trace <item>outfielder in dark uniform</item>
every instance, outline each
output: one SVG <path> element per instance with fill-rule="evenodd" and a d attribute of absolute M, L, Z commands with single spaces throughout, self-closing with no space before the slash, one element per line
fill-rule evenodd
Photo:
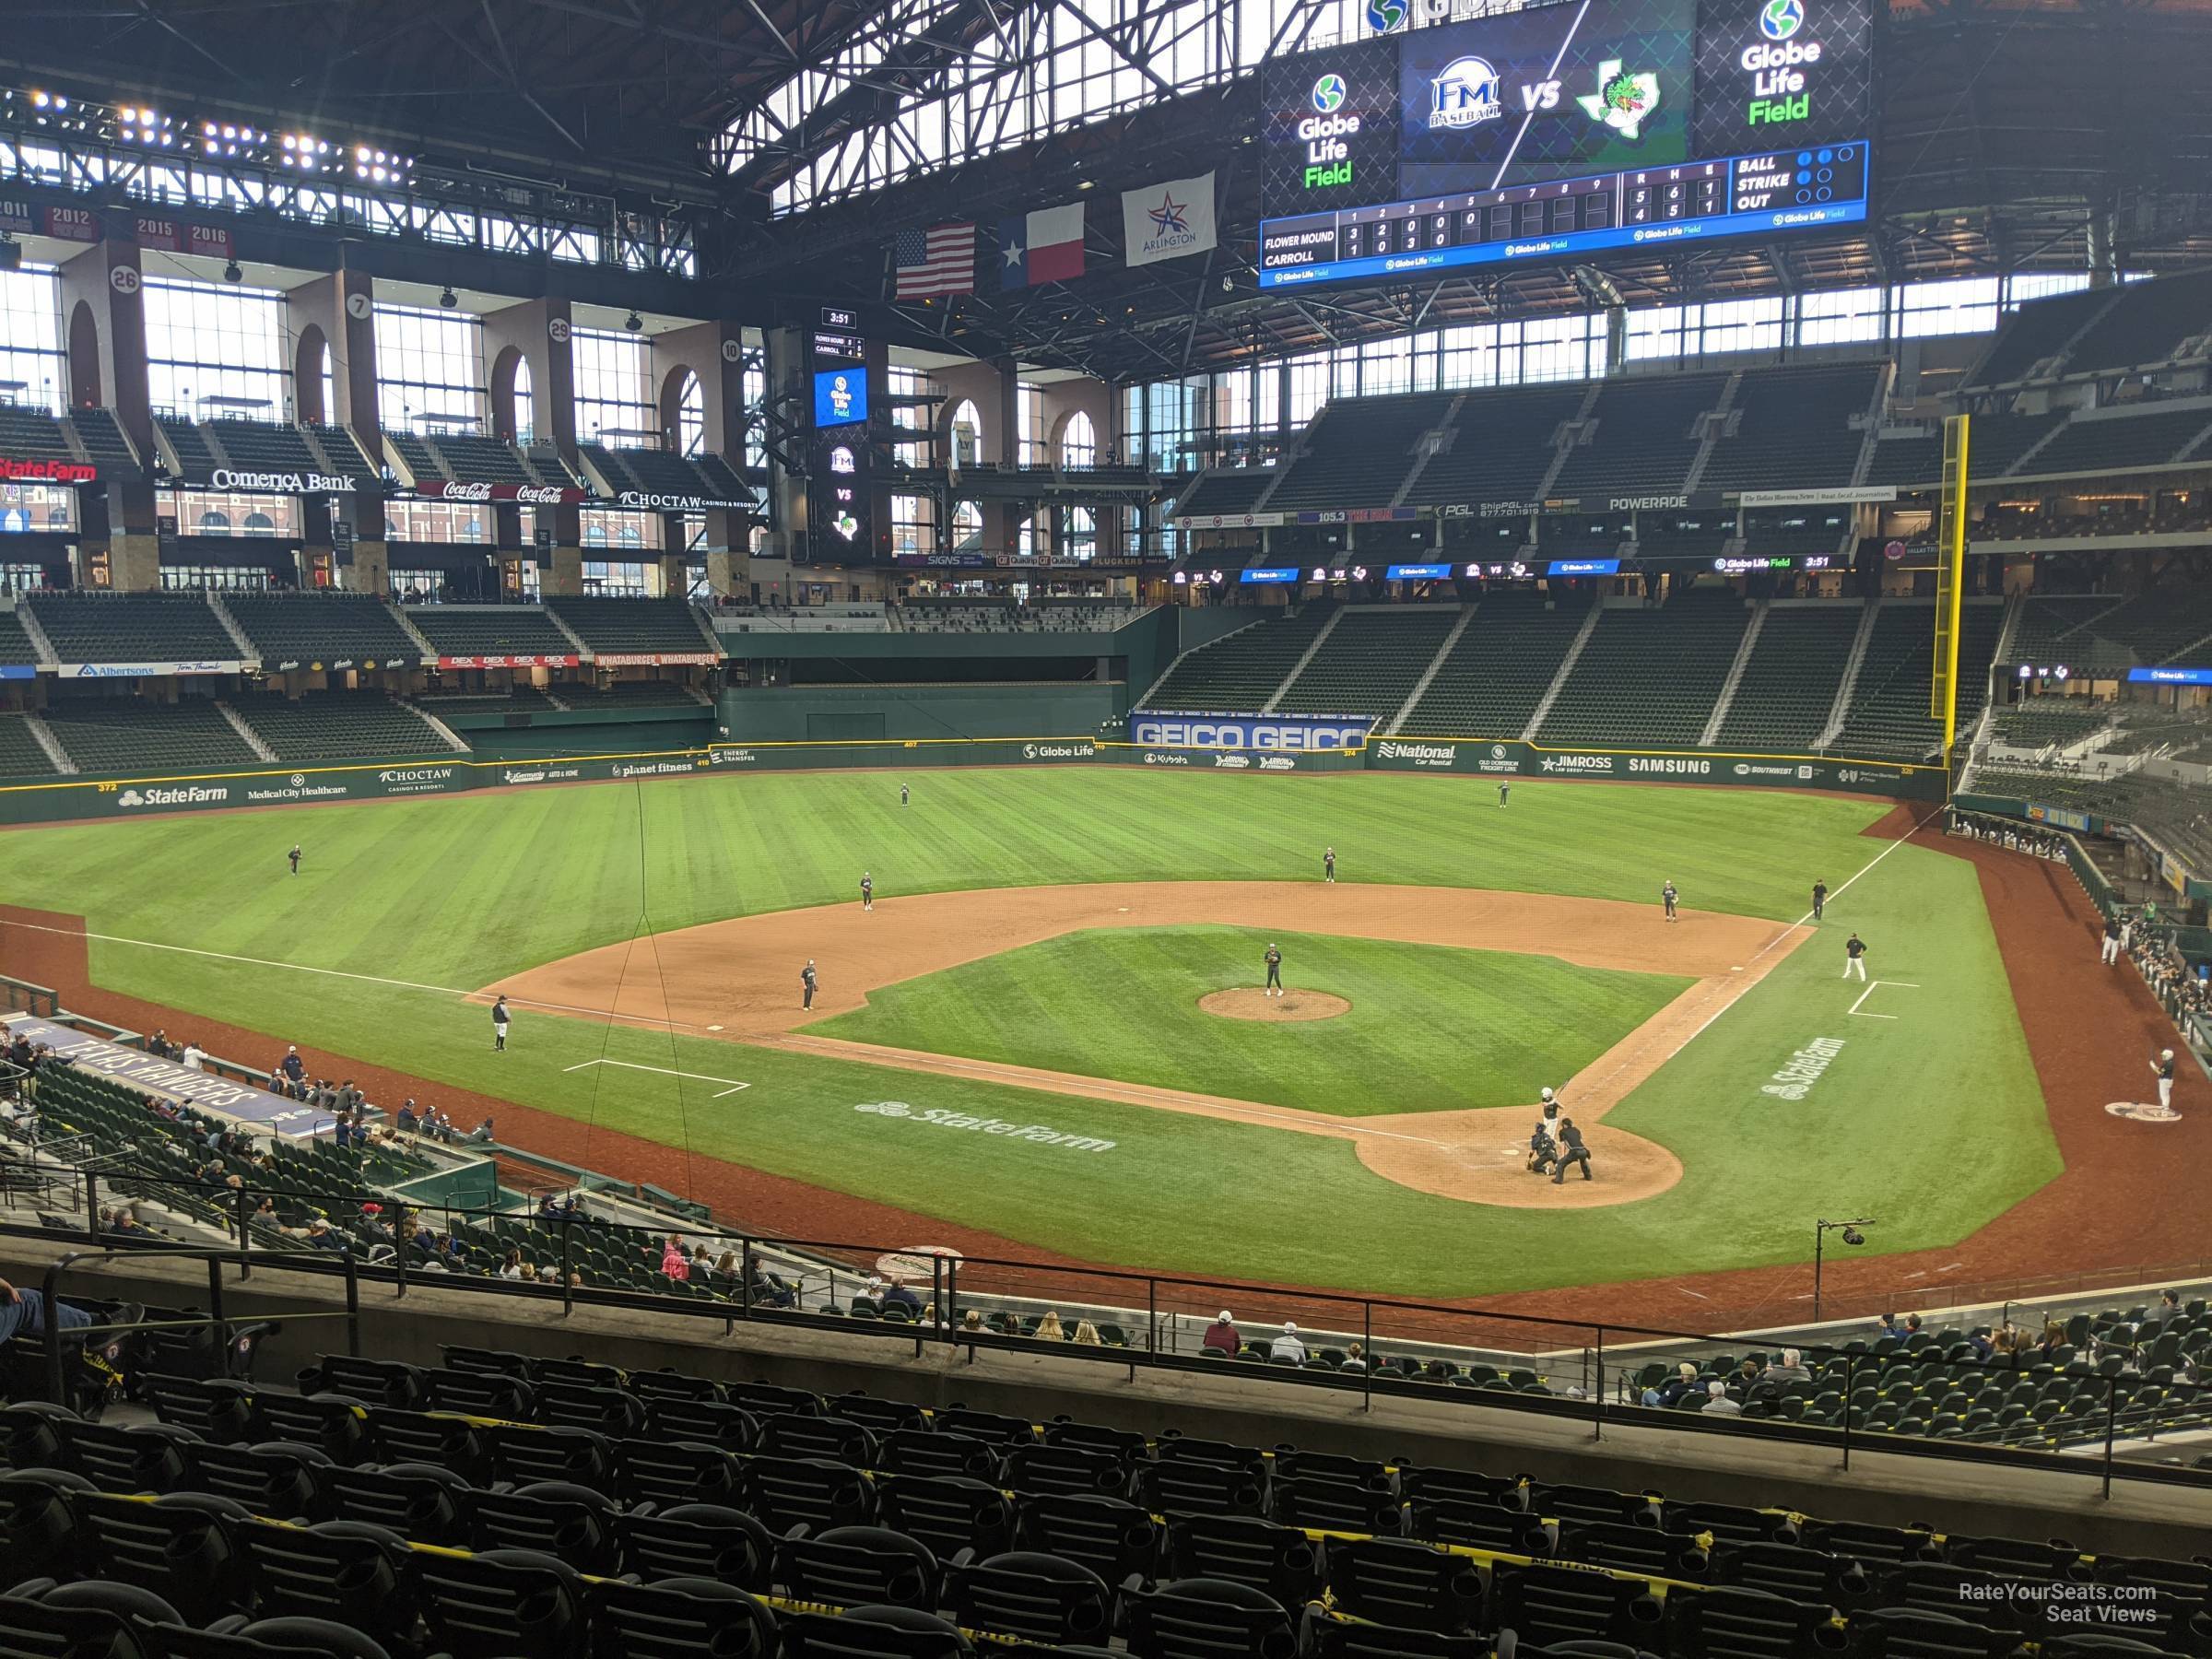
<path fill-rule="evenodd" d="M 872 876 L 865 872 L 860 883 L 860 888 L 864 911 L 872 911 L 873 888 Z"/>
<path fill-rule="evenodd" d="M 1678 920 L 1677 911 L 1678 896 L 1677 890 L 1670 878 L 1664 884 L 1662 894 L 1665 920 L 1671 923 Z"/>
<path fill-rule="evenodd" d="M 1571 1118 L 1562 1118 L 1560 1122 L 1560 1149 L 1553 1178 L 1554 1184 L 1562 1183 L 1567 1169 L 1571 1165 L 1579 1164 L 1584 1181 L 1593 1179 L 1591 1157 L 1583 1140 L 1581 1133 Z"/>
<path fill-rule="evenodd" d="M 909 805 L 910 796 L 908 784 L 902 782 L 900 787 L 900 801 L 902 807 Z"/>
<path fill-rule="evenodd" d="M 800 976 L 803 989 L 803 1009 L 810 1010 L 817 988 L 818 977 L 814 960 L 809 959 L 803 969 Z"/>
<path fill-rule="evenodd" d="M 1824 880 L 1816 879 L 1811 890 L 1813 920 L 1818 921 L 1822 918 L 1828 889 Z"/>
<path fill-rule="evenodd" d="M 1862 983 L 1866 980 L 1864 959 L 1868 947 L 1854 932 L 1847 938 L 1846 947 L 1847 960 L 1843 977 L 1848 980 L 1855 976 Z"/>
<path fill-rule="evenodd" d="M 297 876 L 299 868 L 301 853 L 300 846 L 296 842 L 289 851 L 288 856 L 292 875 Z"/>
<path fill-rule="evenodd" d="M 1499 806 L 1502 808 L 1507 806 L 1510 789 L 1511 785 L 1510 781 L 1500 780 L 1498 785 L 1499 796 Z"/>
<path fill-rule="evenodd" d="M 1333 847 L 1324 849 L 1324 882 L 1333 884 L 1335 879 L 1335 856 Z"/>
<path fill-rule="evenodd" d="M 1282 955 L 1277 946 L 1271 942 L 1265 954 L 1266 975 L 1265 994 L 1269 996 L 1279 996 L 1284 994 L 1280 977 L 1280 969 Z"/>

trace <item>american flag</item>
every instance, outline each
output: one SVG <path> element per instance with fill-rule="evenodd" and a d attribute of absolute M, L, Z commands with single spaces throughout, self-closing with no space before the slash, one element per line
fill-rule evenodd
<path fill-rule="evenodd" d="M 892 244 L 896 299 L 902 300 L 972 293 L 974 289 L 976 227 L 972 222 L 944 224 L 899 233 Z"/>

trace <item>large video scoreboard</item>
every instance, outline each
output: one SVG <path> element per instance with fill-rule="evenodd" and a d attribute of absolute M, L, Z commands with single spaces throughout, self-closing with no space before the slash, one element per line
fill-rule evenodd
<path fill-rule="evenodd" d="M 1569 0 L 1486 18 L 1417 29 L 1275 62 L 1264 78 L 1266 116 L 1260 282 L 1266 288 L 1569 255 L 1603 249 L 1807 229 L 1864 219 L 1868 199 L 1872 19 L 1869 0 Z"/>

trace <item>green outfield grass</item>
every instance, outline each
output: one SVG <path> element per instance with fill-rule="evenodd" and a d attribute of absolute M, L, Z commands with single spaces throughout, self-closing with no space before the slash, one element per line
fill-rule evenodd
<path fill-rule="evenodd" d="M 508 1055 L 489 1053 L 484 1011 L 453 996 L 517 969 L 635 935 L 746 912 L 846 900 L 864 865 L 885 893 L 1041 882 L 1317 876 L 1320 847 L 1335 845 L 1343 879 L 1494 887 L 1650 901 L 1670 876 L 1692 906 L 1794 921 L 1815 876 L 1837 888 L 1886 847 L 1859 834 L 1885 808 L 1862 801 L 1771 793 L 1529 782 L 1503 812 L 1481 783 L 1432 778 L 1195 776 L 1076 769 L 909 773 L 914 805 L 901 811 L 893 774 L 732 777 L 12 831 L 8 901 L 87 914 L 96 979 L 122 992 L 480 1091 L 1096 1260 L 1432 1297 L 1804 1260 L 1816 1215 L 1875 1215 L 1870 1249 L 1906 1250 L 1953 1241 L 2057 1173 L 2058 1159 L 1972 869 L 1933 850 L 1898 849 L 1830 905 L 1830 924 L 1614 1112 L 1612 1121 L 1676 1148 L 1688 1173 L 1675 1190 L 1638 1205 L 1566 1214 L 1477 1208 L 1406 1191 L 1368 1173 L 1345 1142 L 569 1018 L 526 1018 Z M 883 1100 L 1038 1125 L 1115 1144 L 1097 1153 L 854 1110 Z M 1847 926 L 1865 935 L 1875 974 L 1923 987 L 1875 993 L 1893 1021 L 1851 1017 L 1835 936 Z M 1759 1092 L 1794 1050 L 1820 1036 L 1846 1044 L 1801 1101 Z M 717 1083 L 580 1065 L 601 1056 L 751 1084 L 716 1102 Z M 1519 1088 L 1532 1068 L 1509 1053 L 1487 1068 Z M 1403 1055 L 1437 1035 L 1407 1021 Z M 281 854 L 299 840 L 302 875 L 287 876 Z M 0 972 L 15 932 L 0 929 Z"/>
<path fill-rule="evenodd" d="M 1080 932 L 876 991 L 866 1007 L 807 1028 L 824 1035 L 1353 1116 L 1493 1106 L 1534 1100 L 1545 1082 L 1561 1083 L 1689 985 L 1688 979 L 1578 967 L 1549 957 L 1315 935 L 1277 935 L 1291 985 L 1346 997 L 1350 1012 L 1326 1020 L 1268 1024 L 1218 1017 L 1197 1006 L 1208 992 L 1261 983 L 1266 936 L 1228 925 Z"/>

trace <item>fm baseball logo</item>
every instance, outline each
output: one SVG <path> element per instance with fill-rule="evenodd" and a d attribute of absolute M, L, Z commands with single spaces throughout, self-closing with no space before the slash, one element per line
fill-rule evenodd
<path fill-rule="evenodd" d="M 1502 117 L 1500 74 L 1487 59 L 1470 54 L 1453 60 L 1431 82 L 1432 102 L 1427 124 L 1432 130 L 1467 128 Z"/>

